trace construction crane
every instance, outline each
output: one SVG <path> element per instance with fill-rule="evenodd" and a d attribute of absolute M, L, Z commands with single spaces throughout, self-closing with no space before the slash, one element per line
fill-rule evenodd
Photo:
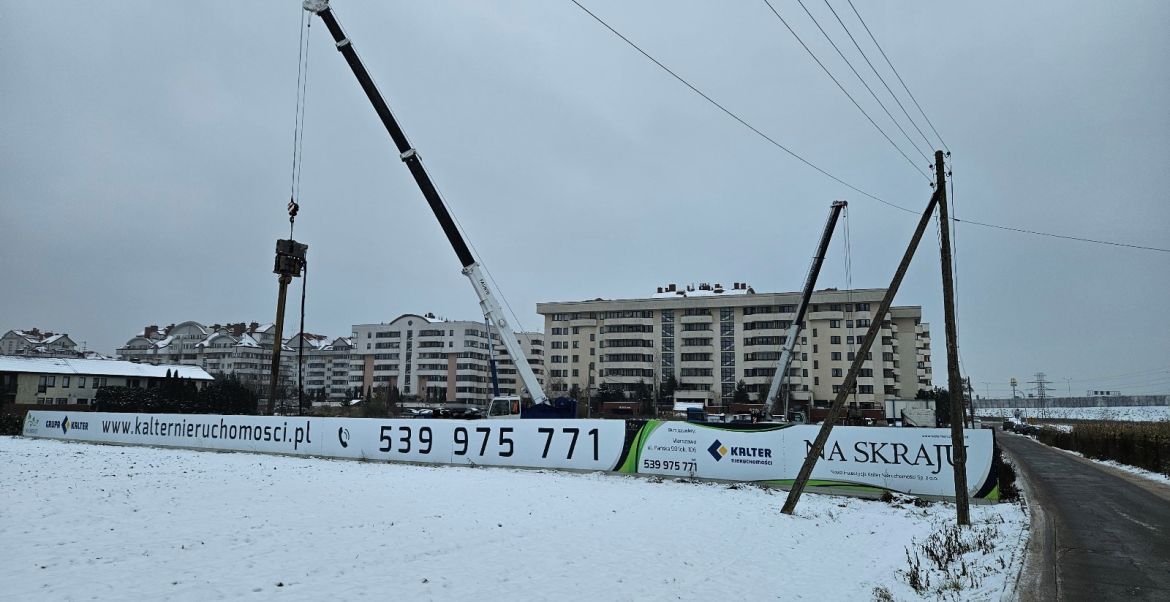
<path fill-rule="evenodd" d="M 848 204 L 844 201 L 834 201 L 831 206 L 830 214 L 826 223 L 815 255 L 806 278 L 800 303 L 795 319 L 790 326 L 783 345 L 778 367 L 770 386 L 767 398 L 767 407 L 773 408 L 773 414 L 779 402 L 778 397 L 782 384 L 786 381 L 793 353 L 811 297 L 835 227 L 841 212 Z M 785 396 L 783 406 L 783 419 L 788 420 L 788 396 Z"/>
<path fill-rule="evenodd" d="M 470 281 L 477 295 L 482 311 L 496 327 L 507 352 L 513 360 L 518 374 L 536 406 L 550 406 L 549 401 L 536 377 L 518 340 L 489 284 L 482 267 L 473 256 L 421 161 L 419 154 L 407 138 L 332 12 L 329 0 L 304 0 L 303 6 L 305 10 L 320 17 L 328 29 L 335 42 L 400 153 L 400 157 L 414 178 L 462 265 L 462 272 Z M 520 406 L 518 397 L 493 399 L 492 408 L 499 406 L 509 408 L 508 417 L 519 417 Z"/>

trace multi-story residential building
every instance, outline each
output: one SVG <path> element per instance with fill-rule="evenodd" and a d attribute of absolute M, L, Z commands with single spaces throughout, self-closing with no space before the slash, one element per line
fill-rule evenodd
<path fill-rule="evenodd" d="M 148 326 L 116 351 L 120 358 L 136 362 L 155 364 L 176 364 L 200 366 L 212 374 L 234 375 L 243 382 L 251 385 L 263 394 L 269 382 L 270 366 L 275 331 L 273 324 L 241 323 L 206 326 L 193 320 L 161 328 L 155 325 Z M 295 387 L 295 353 L 291 347 L 282 345 L 281 384 L 285 387 Z"/>
<path fill-rule="evenodd" d="M 149 389 L 157 386 L 171 375 L 194 381 L 200 388 L 213 378 L 201 368 L 188 366 L 142 364 L 124 361 L 66 358 L 49 358 L 18 356 L 0 356 L 0 405 L 10 403 L 25 404 L 91 406 L 100 387 L 119 386 Z"/>
<path fill-rule="evenodd" d="M 706 284 L 681 288 L 670 284 L 648 298 L 538 303 L 537 310 L 545 319 L 550 379 L 595 395 L 602 383 L 631 393 L 647 385 L 656 389 L 673 377 L 676 382 L 675 401 L 700 402 L 711 408 L 727 407 L 740 380 L 744 381 L 752 402 L 762 402 L 777 368 L 780 353 L 800 301 L 800 293 L 757 293 L 745 283 L 735 283 L 731 289 Z M 914 396 L 918 389 L 931 387 L 929 325 L 922 323 L 920 306 L 893 307 L 885 317 L 874 314 L 885 291 L 881 289 L 842 290 L 826 289 L 813 293 L 783 392 L 796 407 L 824 406 L 838 393 L 858 346 L 873 320 L 881 320 L 882 328 L 863 367 L 853 400 L 864 408 L 882 408 L 886 399 Z"/>
<path fill-rule="evenodd" d="M 349 382 L 367 396 L 379 388 L 397 388 L 402 395 L 446 403 L 486 404 L 493 395 L 489 349 L 496 359 L 499 386 L 501 395 L 529 395 L 518 376 L 513 362 L 494 327 L 488 328 L 482 322 L 441 320 L 432 315 L 405 314 L 388 323 L 353 325 Z M 517 337 L 538 380 L 544 383 L 544 337 L 539 333 L 521 332 Z"/>
<path fill-rule="evenodd" d="M 82 355 L 78 350 L 76 344 L 67 334 L 48 332 L 43 332 L 36 328 L 24 330 L 10 330 L 0 337 L 0 355 L 19 355 L 45 357 L 78 357 Z"/>
<path fill-rule="evenodd" d="M 350 338 L 338 337 L 331 340 L 326 336 L 309 333 L 295 335 L 286 341 L 286 345 L 300 358 L 301 341 L 303 337 L 303 358 L 298 363 L 303 374 L 303 386 L 306 398 L 323 401 L 335 401 L 352 399 L 358 393 L 356 385 L 350 383 L 349 376 L 353 344 Z"/>

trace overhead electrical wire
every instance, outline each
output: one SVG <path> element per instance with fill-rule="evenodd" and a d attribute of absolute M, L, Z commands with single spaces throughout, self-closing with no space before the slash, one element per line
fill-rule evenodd
<path fill-rule="evenodd" d="M 927 148 L 933 148 L 933 144 L 926 136 L 919 126 L 916 120 L 912 117 L 888 84 L 885 79 L 872 63 L 851 32 L 837 12 L 831 5 L 828 0 L 824 0 L 826 5 L 848 36 L 862 57 L 893 99 L 914 128 L 922 138 L 926 144 Z"/>
<path fill-rule="evenodd" d="M 806 51 L 862 114 L 914 169 L 922 176 L 929 181 L 929 176 L 911 159 L 869 115 L 821 61 L 776 9 L 769 0 L 764 0 L 765 4 L 771 9 L 773 13 L 795 38 Z"/>
<path fill-rule="evenodd" d="M 921 215 L 919 211 L 886 200 L 862 189 L 846 181 L 802 156 L 756 127 L 734 112 L 730 110 L 639 46 L 577 0 L 569 0 L 578 8 L 628 45 L 710 104 L 767 142 L 815 171 L 841 185 L 869 199 L 895 209 L 915 215 Z M 1025 234 L 1143 250 L 1170 253 L 1170 249 L 1065 235 L 995 224 L 968 219 L 962 219 L 963 223 Z M 945 149 L 946 145 L 940 136 L 940 141 Z M 960 221 L 951 216 L 951 221 Z"/>
<path fill-rule="evenodd" d="M 819 22 L 802 0 L 797 0 L 798 3 L 839 56 L 854 74 L 893 123 L 920 156 L 929 163 L 931 159 L 926 154 L 909 135 L 873 90 L 867 81 L 860 74 L 826 30 L 821 26 Z M 778 15 L 769 0 L 764 0 L 769 6 Z M 931 148 L 928 143 L 927 148 Z"/>
<path fill-rule="evenodd" d="M 867 33 L 905 90 L 926 121 L 933 132 L 938 138 L 944 149 L 949 152 L 949 148 L 906 84 L 890 60 L 861 16 L 851 0 L 847 0 L 854 13 L 862 24 Z"/>
<path fill-rule="evenodd" d="M 787 147 L 757 128 L 735 113 L 728 109 L 665 65 L 580 3 L 578 0 L 569 0 L 575 5 L 607 29 L 641 54 L 702 98 L 763 139 L 792 157 L 821 174 L 855 192 L 880 203 L 915 214 L 918 212 L 882 199 L 851 184 L 815 164 Z"/>

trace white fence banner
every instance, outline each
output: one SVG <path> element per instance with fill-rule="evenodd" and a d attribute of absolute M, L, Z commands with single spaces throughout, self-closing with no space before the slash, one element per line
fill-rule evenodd
<path fill-rule="evenodd" d="M 554 419 L 476 420 L 291 417 L 29 411 L 24 424 L 24 436 L 91 442 L 457 465 L 484 465 L 636 473 L 750 482 L 786 486 L 793 482 L 819 426 L 755 425 L 752 431 L 725 425 L 668 421 L 578 420 Z M 835 427 L 808 487 L 848 492 L 896 491 L 915 495 L 954 496 L 950 432 L 945 429 L 862 427 Z M 998 493 L 993 466 L 993 433 L 987 429 L 966 432 L 968 493 L 977 498 L 997 499 Z"/>

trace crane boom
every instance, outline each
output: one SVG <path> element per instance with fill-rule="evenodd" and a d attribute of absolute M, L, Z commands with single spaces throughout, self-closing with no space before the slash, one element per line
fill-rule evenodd
<path fill-rule="evenodd" d="M 794 348 L 822 265 L 837 221 L 841 212 L 847 205 L 846 201 L 834 201 L 831 206 L 831 211 L 825 226 L 815 255 L 806 278 L 799 307 L 796 316 L 789 329 L 784 343 L 778 367 L 770 386 L 767 401 L 769 406 L 775 407 L 781 386 L 786 379 Z M 783 408 L 783 416 L 787 421 L 787 401 Z"/>
<path fill-rule="evenodd" d="M 547 403 L 548 399 L 534 373 L 521 346 L 484 274 L 483 268 L 473 256 L 421 161 L 419 154 L 409 141 L 332 12 L 328 0 L 303 0 L 304 9 L 319 16 L 325 24 L 335 42 L 400 153 L 400 157 L 414 178 L 462 265 L 462 272 L 471 281 L 484 313 L 496 327 L 525 387 L 536 403 Z"/>

